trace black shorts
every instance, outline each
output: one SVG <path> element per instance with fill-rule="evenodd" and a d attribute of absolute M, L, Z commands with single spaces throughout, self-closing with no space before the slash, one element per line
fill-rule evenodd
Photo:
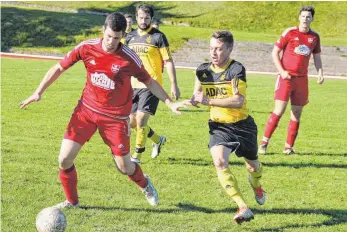
<path fill-rule="evenodd" d="M 243 157 L 250 160 L 255 160 L 259 158 L 257 154 L 258 150 L 257 139 L 257 127 L 252 117 L 248 116 L 247 118 L 238 122 L 234 123 L 220 123 L 209 120 L 209 132 L 210 136 L 209 147 L 210 148 L 216 145 L 221 145 L 225 146 L 229 148 L 239 157 Z"/>
<path fill-rule="evenodd" d="M 159 102 L 159 99 L 154 95 L 152 93 L 149 89 L 145 88 L 135 88 L 134 90 L 133 88 L 133 93 L 132 104 L 133 102 L 131 113 L 136 113 L 137 111 L 149 113 L 152 115 L 155 115 Z"/>

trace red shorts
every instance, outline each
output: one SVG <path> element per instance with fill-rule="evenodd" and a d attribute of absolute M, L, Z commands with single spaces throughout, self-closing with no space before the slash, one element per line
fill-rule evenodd
<path fill-rule="evenodd" d="M 291 104 L 292 105 L 299 106 L 303 106 L 307 104 L 308 102 L 308 77 L 293 77 L 293 75 L 291 79 L 283 79 L 279 74 L 278 76 L 275 87 L 275 94 L 274 99 L 283 101 L 288 102 L 290 98 Z"/>
<path fill-rule="evenodd" d="M 65 132 L 64 139 L 71 140 L 78 143 L 82 145 L 89 140 L 96 131 L 98 129 L 101 136 L 103 140 L 111 149 L 113 155 L 119 156 L 123 156 L 127 155 L 130 151 L 130 128 L 129 119 L 118 119 L 103 115 L 99 113 L 93 111 L 85 106 L 80 102 L 76 107 Z"/>

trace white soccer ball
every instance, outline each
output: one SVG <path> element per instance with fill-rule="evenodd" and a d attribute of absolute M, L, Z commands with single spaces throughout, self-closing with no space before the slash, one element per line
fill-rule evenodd
<path fill-rule="evenodd" d="M 40 211 L 36 218 L 36 228 L 38 232 L 61 232 L 65 231 L 65 230 L 67 223 L 66 217 L 62 211 L 58 208 L 54 207 L 48 207 Z"/>

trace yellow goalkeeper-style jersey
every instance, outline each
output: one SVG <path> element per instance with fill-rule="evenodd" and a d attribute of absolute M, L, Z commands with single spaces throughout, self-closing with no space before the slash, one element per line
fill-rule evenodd
<path fill-rule="evenodd" d="M 240 94 L 245 98 L 243 106 L 240 108 L 226 108 L 222 107 L 210 106 L 210 120 L 221 123 L 234 123 L 247 118 L 248 116 L 248 110 L 246 96 L 246 90 L 247 86 L 246 81 L 246 72 L 244 66 L 240 63 L 231 59 L 229 59 L 228 63 L 222 68 L 214 68 L 211 63 L 204 63 L 199 66 L 196 71 L 196 75 L 202 86 L 203 94 L 209 99 L 222 99 L 230 97 L 236 94 Z"/>
<path fill-rule="evenodd" d="M 127 35 L 125 43 L 133 50 L 134 50 L 141 59 L 147 72 L 149 73 L 151 77 L 157 81 L 161 86 L 163 81 L 163 76 L 162 72 L 163 68 L 163 61 L 171 59 L 171 54 L 169 48 L 169 44 L 165 35 L 157 29 L 151 27 L 144 31 L 143 32 L 138 29 L 131 32 Z M 135 78 L 132 78 L 132 88 L 146 88 L 146 86 Z"/>

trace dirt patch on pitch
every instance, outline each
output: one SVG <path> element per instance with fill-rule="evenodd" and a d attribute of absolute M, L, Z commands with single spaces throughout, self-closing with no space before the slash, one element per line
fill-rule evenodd
<path fill-rule="evenodd" d="M 240 41 L 235 43 L 233 52 L 232 53 L 232 58 L 242 63 L 248 71 L 277 72 L 277 71 L 272 61 L 271 52 L 273 47 L 273 43 L 245 42 Z M 209 61 L 209 45 L 208 41 L 197 40 L 196 39 L 187 41 L 182 49 L 178 50 L 173 54 L 174 60 L 176 65 L 197 67 L 201 63 Z M 347 76 L 347 47 L 323 46 L 322 49 L 322 58 L 324 75 Z M 317 74 L 313 62 L 313 58 L 310 59 L 309 74 Z"/>

